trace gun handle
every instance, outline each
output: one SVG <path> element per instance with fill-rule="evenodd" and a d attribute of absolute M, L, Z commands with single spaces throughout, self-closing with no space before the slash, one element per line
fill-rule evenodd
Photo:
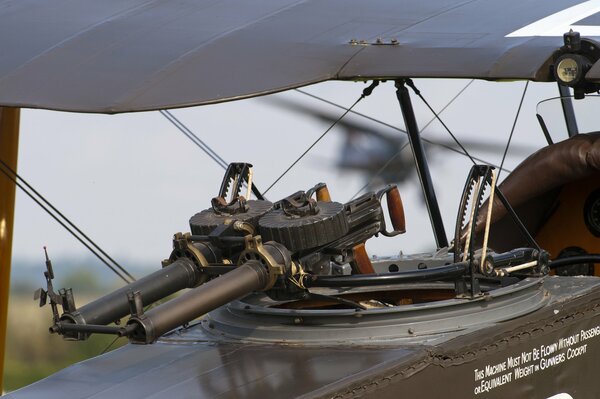
<path fill-rule="evenodd" d="M 397 187 L 395 187 L 386 193 L 387 204 L 392 225 L 395 231 L 402 233 L 406 232 L 406 226 L 404 209 L 399 191 Z"/>
<path fill-rule="evenodd" d="M 317 201 L 324 202 L 331 202 L 331 197 L 326 184 L 321 182 L 317 184 L 308 190 L 306 192 L 306 197 L 310 198 L 314 194 L 316 194 L 316 197 Z"/>
<path fill-rule="evenodd" d="M 365 244 L 363 243 L 357 245 L 353 247 L 353 253 L 354 263 L 357 269 L 360 274 L 374 274 L 375 272 L 369 257 L 366 251 Z"/>
<path fill-rule="evenodd" d="M 331 202 L 331 198 L 330 194 L 326 185 L 323 186 L 317 189 L 316 194 L 317 201 L 330 202 Z"/>

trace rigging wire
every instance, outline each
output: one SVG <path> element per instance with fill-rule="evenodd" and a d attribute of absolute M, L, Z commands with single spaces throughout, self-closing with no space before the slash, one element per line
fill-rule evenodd
<path fill-rule="evenodd" d="M 404 130 L 395 126 L 356 111 L 351 110 L 350 113 L 391 129 L 398 131 L 407 135 L 408 133 Z M 335 107 L 345 110 L 347 109 L 345 107 L 323 98 L 300 89 L 293 89 L 302 94 Z M 420 139 L 426 143 L 444 148 L 447 150 L 466 156 L 461 150 L 446 144 L 437 142 L 423 137 Z M 477 157 L 473 156 L 476 161 L 493 166 L 500 167 L 497 165 Z M 472 79 L 455 97 L 452 102 L 474 82 Z M 437 119 L 434 117 L 425 125 L 422 131 Z M 508 168 L 504 171 L 511 172 Z M 443 110 L 447 107 L 446 105 Z"/>
<path fill-rule="evenodd" d="M 423 102 L 429 109 L 434 115 L 435 119 L 437 119 L 442 125 L 456 143 L 463 151 L 464 155 L 465 155 L 470 159 L 473 164 L 476 164 L 474 158 L 470 155 L 466 149 L 459 141 L 456 137 L 442 120 L 438 114 L 434 110 L 426 100 L 421 93 L 416 87 L 411 79 L 406 79 L 406 83 Z"/>
<path fill-rule="evenodd" d="M 304 156 L 336 126 L 338 122 L 339 122 L 363 99 L 371 94 L 374 89 L 379 83 L 379 81 L 374 81 L 370 86 L 363 90 L 362 94 L 359 97 L 348 109 L 345 109 L 344 113 L 327 128 L 324 133 L 319 136 L 288 168 L 265 190 L 264 195 L 288 173 Z"/>
<path fill-rule="evenodd" d="M 41 194 L 30 185 L 23 177 L 18 174 L 8 165 L 4 161 L 0 160 L 0 171 L 36 203 L 57 222 L 82 244 L 105 265 L 124 281 L 128 284 L 136 279 L 122 266 L 111 257 L 62 213 L 55 207 Z"/>
<path fill-rule="evenodd" d="M 172 113 L 167 110 L 159 110 L 160 113 L 168 120 L 183 134 L 195 144 L 199 148 L 204 152 L 214 161 L 221 167 L 225 170 L 227 169 L 228 163 L 221 157 L 207 144 L 196 135 L 176 117 Z"/>
<path fill-rule="evenodd" d="M 519 116 L 521 111 L 525 96 L 527 92 L 529 81 L 526 81 L 519 105 L 515 116 L 509 137 L 505 149 L 500 166 L 500 170 L 498 172 L 498 179 L 502 171 L 502 167 L 504 164 L 511 142 Z"/>
<path fill-rule="evenodd" d="M 159 110 L 160 113 L 168 120 L 182 133 L 219 165 L 222 169 L 227 170 L 229 164 L 221 157 L 207 144 L 195 134 L 182 122 L 167 110 Z M 264 199 L 263 195 L 257 187 L 256 184 L 252 184 L 251 189 L 257 199 Z"/>
<path fill-rule="evenodd" d="M 370 178 L 368 182 L 364 185 L 353 195 L 351 199 L 353 199 L 359 195 L 362 191 L 371 185 L 374 180 L 388 167 L 391 163 L 409 144 L 409 142 L 405 142 L 401 147 L 374 175 Z M 472 79 L 443 107 L 440 110 L 437 114 L 434 111 L 434 117 L 427 122 L 421 130 L 421 134 L 429 127 L 431 123 L 437 119 L 441 113 L 443 113 L 471 84 L 475 81 Z M 370 119 L 379 123 L 383 123 L 376 120 L 365 115 L 366 118 Z M 403 129 L 396 128 L 396 130 L 406 133 Z M 476 158 L 474 158 L 481 162 L 486 162 Z M 423 141 L 427 141 L 426 139 L 422 138 Z M 464 153 L 458 152 L 463 155 L 465 155 Z M 322 100 L 328 102 L 327 100 Z"/>
<path fill-rule="evenodd" d="M 349 112 L 354 115 L 358 116 L 376 123 L 401 132 L 407 134 L 406 130 L 400 128 L 382 121 L 375 118 L 359 112 L 355 111 Z M 346 108 L 331 101 L 318 96 L 300 89 L 294 89 L 295 91 L 312 98 L 325 103 L 332 106 L 345 110 Z M 471 79 L 439 112 L 440 114 L 445 111 L 447 107 L 451 105 L 475 80 Z M 434 116 L 425 124 L 421 130 L 422 133 L 430 124 L 436 120 Z"/>
<path fill-rule="evenodd" d="M 327 128 L 325 132 L 321 135 L 301 154 L 281 175 L 265 190 L 264 195 L 277 183 L 306 155 L 312 148 L 332 130 L 341 119 L 349 113 L 349 111 L 361 101 L 363 97 L 362 96 L 354 102 L 354 104 L 347 110 L 331 125 Z"/>
<path fill-rule="evenodd" d="M 353 110 L 349 110 L 351 114 L 358 116 L 371 121 L 387 127 L 401 132 L 406 134 L 408 133 L 404 130 L 395 126 L 382 121 L 375 118 L 359 112 Z M 327 104 L 343 110 L 347 110 L 347 108 L 324 98 L 311 93 L 305 91 L 301 89 L 294 89 L 294 91 Z"/>
<path fill-rule="evenodd" d="M 376 178 L 391 164 L 393 160 L 397 158 L 401 153 L 408 145 L 410 143 L 406 142 L 401 147 L 393 156 L 388 159 L 388 160 L 364 185 L 351 197 L 350 201 L 351 201 L 357 197 L 361 192 L 371 185 Z"/>
<path fill-rule="evenodd" d="M 122 338 L 119 336 L 117 336 L 101 351 L 100 355 L 102 355 L 106 353 L 116 342 L 119 338 Z"/>
<path fill-rule="evenodd" d="M 494 179 L 494 186 L 502 171 L 504 170 L 503 166 L 507 153 L 516 125 L 522 106 L 525 95 L 528 87 L 529 81 L 527 81 L 525 86 L 513 125 L 511 131 L 498 172 L 497 176 Z M 407 83 L 423 101 L 427 106 L 436 116 L 436 117 L 444 127 L 458 145 L 463 149 L 465 153 L 471 160 L 475 164 L 474 158 L 470 156 L 467 151 L 449 129 L 445 124 L 433 110 L 423 97 L 410 79 L 408 79 Z M 502 196 L 499 186 L 497 189 L 499 195 Z"/>
<path fill-rule="evenodd" d="M 423 127 L 421 130 L 421 134 L 422 133 L 437 119 L 438 119 L 438 115 L 440 115 L 452 104 L 453 104 L 456 99 L 463 94 L 470 85 L 474 83 L 475 79 L 471 79 L 448 103 L 437 112 L 436 116 L 434 112 L 434 117 L 429 120 Z"/>

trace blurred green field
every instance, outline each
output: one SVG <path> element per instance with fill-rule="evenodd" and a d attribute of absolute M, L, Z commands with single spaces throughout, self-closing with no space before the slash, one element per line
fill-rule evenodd
<path fill-rule="evenodd" d="M 109 351 L 127 343 L 126 339 L 120 339 L 112 345 L 115 338 L 112 336 L 94 335 L 88 340 L 83 342 L 76 342 L 64 341 L 60 336 L 49 334 L 48 328 L 51 324 L 51 314 L 49 306 L 40 309 L 33 299 L 33 289 L 29 292 L 12 293 L 9 304 L 7 343 L 4 374 L 4 390 L 8 392 L 30 384 L 72 364 L 100 354 L 110 346 Z M 78 298 L 77 305 L 81 305 L 88 301 Z M 90 296 L 87 300 L 95 298 Z"/>
<path fill-rule="evenodd" d="M 64 341 L 60 336 L 47 332 L 52 320 L 51 310 L 48 304 L 41 309 L 33 299 L 34 286 L 27 284 L 13 284 L 8 311 L 8 325 L 4 371 L 4 384 L 3 389 L 8 392 L 30 384 L 72 364 L 100 354 L 106 350 L 112 350 L 126 343 L 126 339 L 120 339 L 111 345 L 115 339 L 113 336 L 99 335 L 93 335 L 87 341 L 81 342 Z M 87 302 L 100 296 L 102 292 L 108 292 L 109 287 L 101 287 L 90 278 L 87 273 L 73 273 L 69 279 L 74 281 L 66 281 L 65 286 L 87 287 L 85 294 L 75 294 L 77 307 L 83 305 Z"/>

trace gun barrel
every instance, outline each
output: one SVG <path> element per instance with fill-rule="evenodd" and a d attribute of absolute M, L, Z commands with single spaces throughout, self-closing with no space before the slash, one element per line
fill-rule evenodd
<path fill-rule="evenodd" d="M 180 296 L 150 310 L 143 315 L 133 317 L 127 322 L 127 327 L 135 326 L 133 333 L 129 335 L 131 342 L 141 344 L 148 344 L 153 342 L 162 335 L 175 328 L 209 312 L 231 301 L 244 296 L 254 291 L 265 289 L 269 281 L 267 268 L 258 261 L 251 260 L 229 272 L 206 283 Z"/>
<path fill-rule="evenodd" d="M 69 323 L 78 324 L 106 325 L 130 314 L 131 310 L 128 299 L 127 292 L 140 291 L 143 305 L 148 305 L 168 296 L 182 289 L 196 286 L 204 275 L 189 258 L 180 258 L 164 268 L 119 289 L 84 306 L 74 312 L 66 313 L 61 316 L 60 321 Z M 86 339 L 89 334 L 79 334 L 69 338 Z"/>

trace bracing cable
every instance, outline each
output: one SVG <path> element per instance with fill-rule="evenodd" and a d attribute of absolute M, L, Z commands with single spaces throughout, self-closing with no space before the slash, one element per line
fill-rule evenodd
<path fill-rule="evenodd" d="M 408 134 L 405 130 L 367 115 L 360 113 L 356 111 L 350 110 L 350 113 L 391 129 L 398 131 L 406 135 Z M 347 108 L 331 101 L 300 89 L 293 89 L 299 93 L 335 107 L 345 110 Z M 446 144 L 437 142 L 433 140 L 422 137 L 421 140 L 428 144 L 438 146 L 450 151 L 466 156 L 463 151 Z M 471 80 L 459 92 L 448 104 L 439 111 L 439 115 L 459 96 L 474 82 Z M 476 161 L 498 167 L 499 166 L 480 158 L 473 156 Z M 434 117 L 424 125 L 422 131 L 426 129 L 436 118 Z M 505 169 L 508 173 L 512 170 Z"/>
<path fill-rule="evenodd" d="M 408 146 L 409 142 L 405 142 L 401 147 L 369 180 L 369 181 L 356 192 L 352 198 L 353 199 L 364 190 L 371 185 L 374 180 L 390 165 L 395 158 L 399 156 L 404 149 Z M 429 107 L 435 116 L 427 122 L 421 130 L 422 133 L 433 121 L 438 120 L 440 115 L 474 82 L 473 78 L 443 107 L 437 113 L 430 107 Z M 371 117 L 353 112 L 353 113 L 366 118 L 372 121 L 385 125 L 388 125 Z M 475 159 L 481 162 L 486 162 L 471 156 L 464 149 L 464 152 L 456 151 L 462 155 L 468 156 L 471 160 Z M 327 100 L 317 97 L 299 90 L 297 91 L 333 105 L 335 105 Z M 389 125 L 388 127 L 392 127 L 397 130 L 406 134 L 406 131 Z M 422 140 L 431 144 L 431 142 L 422 137 Z M 445 145 L 437 143 L 436 144 L 446 147 Z M 454 150 L 452 147 L 448 147 Z"/>
<path fill-rule="evenodd" d="M 363 99 L 371 94 L 374 89 L 379 83 L 378 81 L 374 81 L 370 86 L 363 90 L 362 94 L 359 97 L 352 105 L 341 114 L 339 118 L 332 123 L 325 131 L 325 132 L 318 137 L 292 164 L 264 191 L 264 195 L 287 174 L 297 163 L 329 133 L 350 111 Z"/>
<path fill-rule="evenodd" d="M 223 169 L 227 171 L 228 163 L 221 156 L 195 134 L 182 122 L 167 110 L 160 110 L 159 112 L 170 122 L 183 134 Z M 256 184 L 252 184 L 251 189 L 257 199 L 263 199 L 263 195 L 256 186 Z"/>
<path fill-rule="evenodd" d="M 408 141 L 401 146 L 401 147 L 393 156 L 389 158 L 386 162 L 365 184 L 353 195 L 350 200 L 354 199 L 364 190 L 370 186 L 373 182 L 401 153 L 409 145 Z"/>
<path fill-rule="evenodd" d="M 170 112 L 167 110 L 160 110 L 159 112 L 168 120 L 183 134 L 222 168 L 225 170 L 227 169 L 228 163 L 221 157 L 207 144 L 196 135 L 192 131 Z"/>
<path fill-rule="evenodd" d="M 499 177 L 507 155 L 511 142 L 515 129 L 519 116 L 521 111 L 525 96 L 527 92 L 529 81 L 526 81 L 522 95 L 520 101 L 514 120 L 504 153 L 502 159 L 500 166 L 500 169 L 498 173 L 498 177 Z"/>
<path fill-rule="evenodd" d="M 84 233 L 69 219 L 46 199 L 46 198 L 31 186 L 27 181 L 8 166 L 4 161 L 0 160 L 0 171 L 36 203 L 58 223 L 83 245 L 104 264 L 126 283 L 135 282 L 135 278 L 122 266 L 111 257 L 98 245 Z"/>
<path fill-rule="evenodd" d="M 462 150 L 463 154 L 469 158 L 473 164 L 476 164 L 474 158 L 470 155 L 466 149 L 443 121 L 439 115 L 429 104 L 421 93 L 416 87 L 411 79 L 407 79 L 406 83 L 423 102 L 434 115 L 435 119 L 439 121 L 455 142 Z"/>
<path fill-rule="evenodd" d="M 395 126 L 382 121 L 364 114 L 351 110 L 351 113 L 386 127 L 397 131 L 407 135 L 406 131 Z M 438 146 L 465 156 L 464 152 L 459 149 L 453 147 L 446 144 L 437 142 L 433 140 L 421 137 L 421 140 L 428 144 Z M 331 105 L 345 110 L 346 108 L 321 97 L 315 95 L 295 88 L 295 91 Z M 476 161 L 498 167 L 498 166 L 481 158 L 473 157 Z M 437 119 L 434 117 L 424 126 L 423 130 L 431 124 L 431 123 Z M 461 94 L 468 86 L 467 84 L 461 91 Z M 507 169 L 503 169 L 509 172 L 512 172 Z M 442 110 L 446 108 L 445 106 Z"/>
<path fill-rule="evenodd" d="M 365 114 L 352 110 L 350 113 L 373 122 L 397 131 L 407 134 L 406 130 L 397 127 Z M 321 97 L 305 91 L 301 89 L 293 89 L 297 92 L 332 106 L 345 110 L 346 108 L 331 101 Z M 472 79 L 437 113 L 441 114 L 475 81 Z M 422 127 L 421 132 L 425 131 L 436 119 L 436 117 L 433 117 Z M 434 143 L 438 145 L 444 146 L 444 144 Z"/>
<path fill-rule="evenodd" d="M 118 339 L 122 337 L 117 336 L 101 351 L 100 355 L 104 354 L 109 351 L 111 347 L 115 344 Z"/>

